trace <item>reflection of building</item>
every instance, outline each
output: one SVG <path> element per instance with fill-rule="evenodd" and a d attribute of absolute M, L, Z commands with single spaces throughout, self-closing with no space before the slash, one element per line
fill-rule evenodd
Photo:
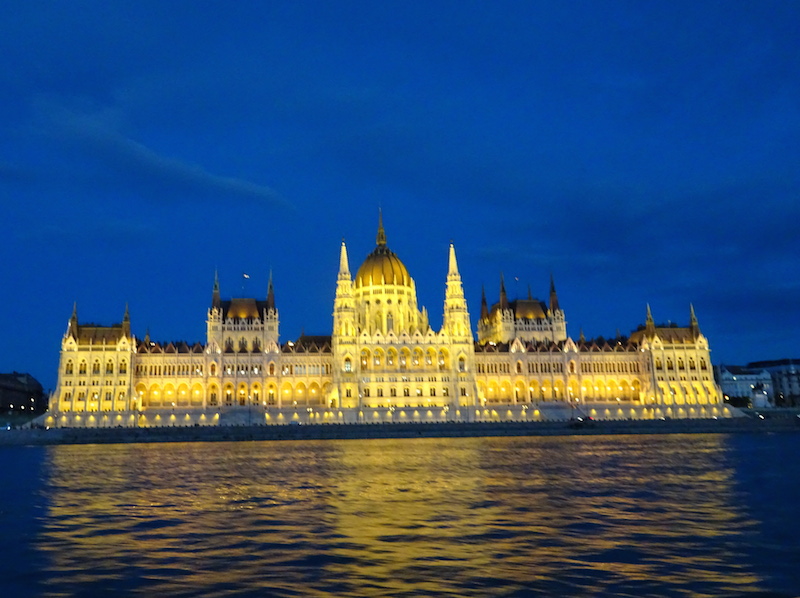
<path fill-rule="evenodd" d="M 766 370 L 759 368 L 720 365 L 715 367 L 715 376 L 723 394 L 724 400 L 737 407 L 743 407 L 764 408 L 770 406 L 774 400 L 772 389 L 772 378 Z"/>
<path fill-rule="evenodd" d="M 573 416 L 576 409 L 601 417 L 708 416 L 718 413 L 719 394 L 710 369 L 708 341 L 701 333 L 692 309 L 688 328 L 656 326 L 648 308 L 646 324 L 628 338 L 576 342 L 567 336 L 565 319 L 551 278 L 549 304 L 532 298 L 509 301 L 501 280 L 500 301 L 489 310 L 484 296 L 475 343 L 454 248 L 449 247 L 442 328 L 431 328 L 426 308 L 418 306 L 415 284 L 402 261 L 389 249 L 381 221 L 376 246 L 352 277 L 345 243 L 341 246 L 331 336 L 303 336 L 283 344 L 279 340 L 279 316 L 271 279 L 265 300 L 250 298 L 222 299 L 218 282 L 214 283 L 205 344 L 161 343 L 132 337 L 127 309 L 122 324 L 106 327 L 80 324 L 74 310 L 62 346 L 58 386 L 51 400 L 52 419 L 55 425 L 181 425 L 218 423 L 261 423 L 362 421 L 366 422 L 529 419 Z"/>
<path fill-rule="evenodd" d="M 775 400 L 775 405 L 779 407 L 789 407 L 800 406 L 800 370 L 796 364 L 797 360 L 791 359 L 781 359 L 783 360 L 763 361 L 748 364 L 748 368 L 755 368 L 764 369 L 771 375 Z"/>

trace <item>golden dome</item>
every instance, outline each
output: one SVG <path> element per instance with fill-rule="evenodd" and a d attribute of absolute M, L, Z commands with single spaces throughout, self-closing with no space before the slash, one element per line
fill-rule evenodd
<path fill-rule="evenodd" d="M 356 288 L 371 285 L 393 284 L 406 286 L 410 286 L 410 277 L 406 268 L 398 257 L 384 245 L 378 247 L 371 253 L 367 257 L 358 270 L 355 280 Z"/>
<path fill-rule="evenodd" d="M 379 215 L 379 225 L 377 237 L 377 247 L 367 257 L 360 267 L 356 275 L 355 282 L 355 288 L 371 285 L 393 284 L 407 286 L 411 286 L 411 279 L 405 266 L 393 251 L 387 247 L 385 234 L 382 222 L 382 215 Z"/>

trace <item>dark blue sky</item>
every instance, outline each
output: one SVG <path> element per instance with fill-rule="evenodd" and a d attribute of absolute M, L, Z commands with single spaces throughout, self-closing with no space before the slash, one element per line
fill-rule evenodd
<path fill-rule="evenodd" d="M 382 205 L 389 244 L 408 267 L 435 327 L 440 325 L 449 240 L 455 243 L 473 322 L 479 312 L 481 284 L 495 301 L 500 270 L 511 294 L 546 296 L 552 271 L 572 337 L 626 333 L 642 322 L 648 301 L 657 321 L 686 323 L 692 301 L 717 363 L 797 356 L 800 296 L 800 2 L 679 1 L 461 2 L 133 2 L 13 2 L 0 5 L 0 192 L 3 300 L 0 312 L 0 371 L 29 371 L 50 388 L 55 384 L 59 345 L 75 300 L 81 321 L 118 322 L 128 301 L 135 333 L 161 340 L 203 340 L 215 267 L 219 269 L 223 295 L 242 295 L 242 272 L 252 275 L 244 292 L 262 297 L 272 268 L 285 341 L 305 333 L 329 334 L 339 243 L 345 237 L 354 271 L 373 246 L 378 207 Z"/>

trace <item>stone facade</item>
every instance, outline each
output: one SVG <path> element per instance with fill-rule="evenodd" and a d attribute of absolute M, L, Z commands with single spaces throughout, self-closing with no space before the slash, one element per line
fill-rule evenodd
<path fill-rule="evenodd" d="M 484 293 L 476 343 L 453 244 L 449 247 L 442 326 L 438 331 L 431 328 L 426 308 L 418 306 L 415 282 L 398 256 L 389 249 L 381 220 L 374 249 L 352 277 L 345 243 L 341 245 L 331 336 L 303 336 L 283 344 L 279 339 L 279 316 L 271 277 L 266 298 L 222 298 L 216 277 L 208 312 L 205 344 L 161 343 L 132 336 L 127 307 L 121 324 L 109 326 L 81 325 L 75 308 L 62 343 L 57 390 L 52 395 L 46 423 L 53 426 L 128 426 L 305 423 L 565 419 L 579 415 L 612 418 L 707 417 L 725 414 L 710 365 L 709 347 L 691 308 L 689 327 L 656 326 L 648 306 L 646 324 L 626 338 L 577 342 L 567 336 L 566 320 L 551 278 L 548 304 L 532 298 L 509 301 L 501 280 L 500 301 L 489 310 Z"/>

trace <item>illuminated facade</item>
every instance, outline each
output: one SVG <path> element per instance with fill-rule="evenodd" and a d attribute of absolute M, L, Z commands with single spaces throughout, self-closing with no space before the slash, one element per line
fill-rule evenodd
<path fill-rule="evenodd" d="M 656 327 L 648 306 L 646 324 L 629 337 L 608 341 L 575 341 L 567 336 L 565 318 L 551 277 L 548 305 L 533 298 L 509 301 L 501 278 L 500 301 L 489 309 L 484 292 L 475 342 L 453 244 L 449 248 L 442 327 L 433 331 L 425 308 L 418 306 L 415 284 L 401 260 L 388 246 L 382 222 L 378 225 L 377 244 L 352 277 L 345 243 L 341 245 L 331 336 L 302 336 L 295 341 L 279 342 L 279 316 L 271 277 L 266 299 L 238 298 L 223 300 L 215 277 L 205 344 L 161 343 L 133 337 L 127 307 L 121 324 L 106 327 L 80 324 L 75 308 L 62 343 L 57 389 L 53 393 L 46 424 L 57 426 L 122 426 L 310 423 L 567 419 L 579 415 L 607 418 L 708 417 L 725 413 L 711 367 L 707 340 L 701 333 L 692 308 L 689 327 Z"/>

